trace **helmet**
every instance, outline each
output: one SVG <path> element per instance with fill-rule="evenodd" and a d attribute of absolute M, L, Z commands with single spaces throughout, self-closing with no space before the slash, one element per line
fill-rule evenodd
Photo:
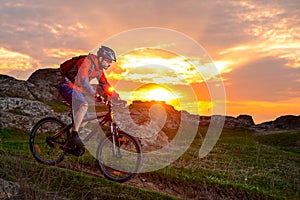
<path fill-rule="evenodd" d="M 98 59 L 99 57 L 103 57 L 114 61 L 116 62 L 116 58 L 115 53 L 111 48 L 104 46 L 102 46 L 98 49 L 97 54 Z"/>

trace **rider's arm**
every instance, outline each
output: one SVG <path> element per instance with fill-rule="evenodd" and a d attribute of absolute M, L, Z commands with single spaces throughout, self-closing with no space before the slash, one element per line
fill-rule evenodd
<path fill-rule="evenodd" d="M 101 86 L 106 95 L 114 98 L 118 98 L 119 96 L 114 90 L 114 89 L 108 82 L 103 72 L 102 70 L 102 74 L 101 72 L 98 78 L 97 77 L 99 85 Z"/>
<path fill-rule="evenodd" d="M 94 96 L 95 96 L 96 92 L 94 88 L 93 88 L 89 82 L 89 78 L 81 78 L 81 83 L 83 90 L 89 94 L 89 95 Z"/>

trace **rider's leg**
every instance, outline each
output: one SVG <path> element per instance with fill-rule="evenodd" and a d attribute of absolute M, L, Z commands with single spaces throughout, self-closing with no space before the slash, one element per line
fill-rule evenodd
<path fill-rule="evenodd" d="M 81 128 L 83 118 L 84 118 L 87 112 L 88 107 L 88 103 L 86 101 L 80 104 L 78 109 L 75 113 L 74 118 L 74 122 L 73 126 L 72 131 L 74 131 L 78 132 L 79 128 L 80 126 Z"/>
<path fill-rule="evenodd" d="M 88 107 L 87 103 L 84 98 L 84 96 L 75 89 L 74 89 L 69 85 L 69 81 L 67 79 L 65 82 L 61 82 L 58 87 L 58 89 L 60 93 L 69 104 L 72 105 L 74 121 L 74 125 L 72 129 L 72 131 L 69 136 L 69 139 L 66 145 L 71 147 L 75 143 L 76 146 L 83 146 L 82 142 L 78 136 L 78 130 L 83 118 L 83 117 L 87 117 L 87 107 Z"/>
<path fill-rule="evenodd" d="M 79 137 L 78 132 L 79 129 L 82 124 L 82 120 L 85 118 L 87 118 L 88 103 L 85 99 L 82 93 L 80 93 L 76 90 L 74 88 L 72 96 L 73 118 L 73 120 L 74 120 L 71 134 L 70 135 L 70 139 L 68 143 L 67 142 L 67 146 L 69 142 L 71 146 L 72 144 L 72 143 L 79 147 L 85 146 L 84 145 Z"/>
<path fill-rule="evenodd" d="M 80 148 L 84 146 L 84 145 L 79 136 L 78 133 L 79 128 L 83 119 L 86 114 L 88 107 L 88 103 L 86 102 L 84 102 L 80 104 L 77 110 L 73 115 L 74 121 L 72 129 L 72 132 L 70 133 L 70 137 L 67 142 L 66 146 L 69 147 L 74 148 L 74 146 L 75 144 L 75 148 Z"/>

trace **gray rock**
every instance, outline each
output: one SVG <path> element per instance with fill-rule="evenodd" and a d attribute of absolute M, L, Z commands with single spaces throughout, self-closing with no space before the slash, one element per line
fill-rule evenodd
<path fill-rule="evenodd" d="M 281 116 L 277 118 L 273 121 L 264 122 L 260 124 L 259 124 L 249 127 L 253 130 L 257 132 L 271 131 L 286 130 L 300 130 L 300 116 L 290 115 L 284 115 L 286 116 Z"/>
<path fill-rule="evenodd" d="M 66 122 L 70 120 L 66 113 L 55 113 L 50 106 L 38 101 L 20 98 L 18 97 L 0 97 L 0 127 L 15 127 L 29 132 L 37 121 L 44 117 L 51 116 L 55 116 L 61 119 Z"/>
<path fill-rule="evenodd" d="M 59 69 L 40 69 L 35 72 L 29 77 L 28 81 L 18 80 L 12 77 L 5 75 L 0 75 L 0 82 L 1 86 L 0 89 L 0 93 L 1 97 L 18 97 L 26 99 L 37 100 L 44 102 L 48 102 L 55 101 L 57 102 L 63 100 L 57 89 L 58 84 L 60 77 Z"/>
<path fill-rule="evenodd" d="M 150 102 L 134 101 L 130 106 L 125 108 L 117 107 L 113 108 L 115 114 L 115 118 L 116 122 L 121 129 L 127 132 L 135 137 L 139 138 L 144 151 L 150 151 L 162 148 L 168 145 L 170 141 L 174 136 L 170 135 L 168 131 L 164 131 L 165 129 L 174 131 L 178 130 L 181 120 L 181 112 L 175 110 L 172 106 L 168 105 L 163 102 L 156 102 L 152 101 Z"/>
<path fill-rule="evenodd" d="M 3 179 L 0 178 L 0 199 L 16 199 L 16 198 L 20 192 L 20 188 L 19 184 L 16 183 L 11 181 L 7 181 Z"/>
<path fill-rule="evenodd" d="M 30 91 L 37 100 L 45 102 L 54 101 L 61 101 L 62 99 L 57 89 L 59 81 L 61 77 L 59 70 L 60 69 L 39 69 L 32 74 L 27 81 L 27 82 L 31 83 L 36 87 L 29 88 Z"/>
<path fill-rule="evenodd" d="M 253 116 L 247 115 L 239 115 L 237 118 L 241 123 L 243 126 L 248 127 L 255 125 L 254 121 L 252 117 Z"/>
<path fill-rule="evenodd" d="M 281 116 L 276 119 L 273 123 L 274 128 L 283 129 L 285 130 L 300 129 L 300 116 L 290 115 L 284 115 L 286 116 Z"/>
<path fill-rule="evenodd" d="M 26 99 L 35 99 L 34 95 L 31 92 L 32 89 L 33 91 L 35 87 L 34 84 L 30 83 L 26 81 L 18 80 L 12 77 L 5 75 L 0 75 L 0 96 L 3 97 L 18 97 Z"/>

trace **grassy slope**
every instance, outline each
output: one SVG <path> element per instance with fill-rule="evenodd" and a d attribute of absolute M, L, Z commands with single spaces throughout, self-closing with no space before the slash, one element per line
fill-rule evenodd
<path fill-rule="evenodd" d="M 18 182 L 21 187 L 22 193 L 18 198 L 29 199 L 154 199 L 158 198 L 171 199 L 175 199 L 169 196 L 155 192 L 148 191 L 134 187 L 131 187 L 109 181 L 105 179 L 89 176 L 83 173 L 80 173 L 64 169 L 53 167 L 49 167 L 16 158 L 10 158 L 6 156 L 0 155 L 0 163 L 1 167 L 0 172 L 2 178 L 14 180 Z"/>
<path fill-rule="evenodd" d="M 103 178 L 99 178 L 81 173 L 61 168 L 46 166 L 32 161 L 32 156 L 29 149 L 28 138 L 29 133 L 23 133 L 16 129 L 2 129 L 0 131 L 0 178 L 17 182 L 21 186 L 22 194 L 17 198 L 24 199 L 176 199 L 176 198 L 160 193 L 141 189 L 136 187 L 128 186 L 109 181 Z M 88 155 L 82 158 L 86 163 L 96 162 Z M 76 160 L 75 157 L 71 156 L 65 160 L 69 161 Z"/>
<path fill-rule="evenodd" d="M 300 172 L 300 155 L 294 147 L 290 144 L 300 140 L 300 132 L 295 132 L 285 133 L 285 135 L 291 142 L 282 143 L 280 138 L 276 135 L 256 136 L 251 131 L 244 129 L 238 130 L 224 130 L 220 139 L 210 154 L 206 157 L 200 160 L 197 158 L 197 154 L 201 143 L 201 137 L 196 138 L 193 146 L 177 161 L 176 168 L 172 170 L 179 169 L 178 173 L 171 174 L 179 174 L 181 171 L 181 176 L 190 181 L 203 182 L 210 184 L 218 184 L 224 186 L 228 186 L 241 189 L 253 193 L 262 194 L 267 197 L 282 199 L 300 199 L 300 180 L 299 176 Z M 266 146 L 265 140 L 269 141 L 271 137 L 274 141 Z M 203 134 L 206 131 L 202 130 Z"/>
<path fill-rule="evenodd" d="M 284 133 L 284 135 L 273 135 L 257 136 L 245 129 L 234 130 L 224 130 L 220 139 L 211 153 L 203 159 L 198 159 L 198 153 L 202 140 L 203 136 L 206 131 L 201 129 L 195 140 L 190 148 L 183 156 L 170 166 L 158 171 L 151 173 L 155 176 L 163 177 L 164 180 L 171 180 L 175 183 L 192 188 L 194 190 L 201 190 L 204 186 L 218 188 L 218 192 L 224 195 L 235 195 L 232 190 L 243 191 L 248 194 L 257 194 L 261 196 L 279 199 L 300 199 L 300 180 L 299 176 L 300 172 L 300 159 L 299 148 L 300 131 L 296 132 Z M 52 195 L 60 197 L 92 199 L 94 197 L 108 198 L 141 199 L 166 199 L 170 198 L 161 194 L 147 191 L 136 188 L 114 183 L 101 178 L 97 178 L 74 172 L 69 170 L 65 170 L 46 166 L 19 159 L 14 156 L 19 155 L 31 158 L 28 146 L 28 134 L 21 133 L 17 130 L 9 129 L 1 129 L 0 137 L 1 141 L 0 150 L 0 177 L 24 183 L 22 189 L 28 197 L 40 196 L 41 197 Z M 86 157 L 82 157 L 83 162 L 90 163 L 94 160 Z M 185 194 L 191 198 L 196 197 L 190 194 Z M 14 155 L 13 159 L 8 156 Z"/>

